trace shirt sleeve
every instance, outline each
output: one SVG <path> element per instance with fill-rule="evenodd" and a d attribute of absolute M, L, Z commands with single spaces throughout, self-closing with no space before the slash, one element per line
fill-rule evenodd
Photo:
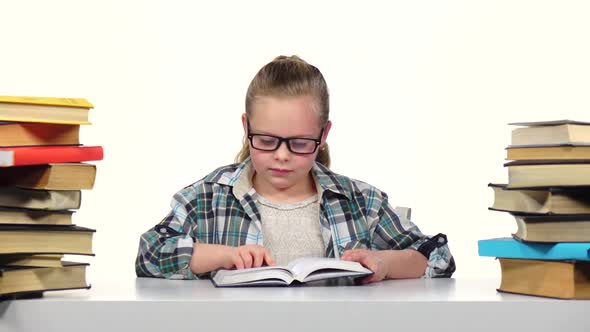
<path fill-rule="evenodd" d="M 387 195 L 381 191 L 380 196 L 381 199 L 379 208 L 372 211 L 376 211 L 376 217 L 374 235 L 372 242 L 372 247 L 379 250 L 390 249 L 409 249 L 418 250 L 420 246 L 429 240 L 429 237 L 423 234 L 415 224 L 406 217 L 398 215 L 389 204 Z M 449 249 L 448 244 L 446 243 L 437 245 L 427 256 L 428 261 L 424 276 L 429 278 L 442 277 L 450 277 L 456 269 L 454 259 Z"/>
<path fill-rule="evenodd" d="M 152 277 L 172 279 L 198 279 L 198 276 L 192 273 L 189 265 L 193 251 L 194 240 L 191 236 L 191 228 L 195 227 L 189 216 L 191 191 L 189 186 L 175 195 L 170 203 L 172 209 L 166 217 L 157 225 L 141 235 L 138 252 L 135 265 L 137 277 Z"/>

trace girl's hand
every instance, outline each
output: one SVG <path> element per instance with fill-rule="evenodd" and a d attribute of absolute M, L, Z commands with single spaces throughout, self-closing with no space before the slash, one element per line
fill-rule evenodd
<path fill-rule="evenodd" d="M 264 265 L 271 266 L 275 264 L 268 250 L 260 245 L 244 245 L 237 247 L 228 247 L 228 251 L 223 268 L 228 269 L 234 268 L 239 269 L 260 267 Z"/>
<path fill-rule="evenodd" d="M 385 260 L 382 256 L 380 251 L 374 251 L 366 249 L 354 249 L 345 251 L 341 257 L 341 260 L 350 261 L 355 261 L 360 263 L 367 268 L 375 273 L 360 280 L 364 284 L 376 282 L 383 280 L 386 276 L 388 271 Z"/>

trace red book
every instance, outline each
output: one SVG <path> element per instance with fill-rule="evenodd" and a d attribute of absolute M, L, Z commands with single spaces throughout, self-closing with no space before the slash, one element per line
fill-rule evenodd
<path fill-rule="evenodd" d="M 103 156 L 103 150 L 101 146 L 37 146 L 25 147 L 16 147 L 0 148 L 0 167 L 5 167 L 29 165 L 36 165 L 54 163 L 67 163 L 89 161 L 102 160 Z"/>

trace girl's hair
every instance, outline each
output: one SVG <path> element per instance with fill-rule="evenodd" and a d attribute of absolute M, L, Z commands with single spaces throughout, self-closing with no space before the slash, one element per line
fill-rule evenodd
<path fill-rule="evenodd" d="M 322 74 L 318 68 L 306 62 L 298 56 L 294 55 L 289 57 L 285 56 L 279 56 L 259 70 L 249 85 L 245 102 L 246 113 L 249 118 L 252 113 L 252 107 L 256 97 L 270 96 L 275 97 L 294 97 L 308 95 L 313 97 L 317 102 L 316 108 L 319 113 L 321 128 L 325 127 L 329 118 L 329 95 L 327 85 Z M 330 166 L 330 157 L 327 142 L 319 151 L 316 157 L 316 161 L 328 167 Z M 248 138 L 244 137 L 242 148 L 236 158 L 236 162 L 240 163 L 249 157 L 250 153 Z"/>

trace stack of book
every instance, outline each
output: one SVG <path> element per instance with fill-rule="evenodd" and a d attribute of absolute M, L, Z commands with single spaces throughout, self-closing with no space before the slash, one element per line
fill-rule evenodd
<path fill-rule="evenodd" d="M 508 162 L 504 165 L 508 170 L 508 184 L 489 184 L 494 192 L 494 205 L 489 209 L 508 212 L 514 216 L 518 228 L 511 238 L 480 240 L 478 244 L 480 256 L 497 257 L 500 262 L 502 277 L 499 291 L 531 295 L 572 299 L 590 299 L 590 123 L 566 120 L 540 122 L 514 123 L 520 127 L 513 130 L 511 145 L 506 148 Z"/>
<path fill-rule="evenodd" d="M 97 166 L 83 162 L 99 160 L 103 158 L 102 146 L 81 146 L 79 135 L 80 125 L 88 124 L 89 110 L 94 107 L 86 99 L 72 99 L 28 97 L 0 96 L 0 298 L 33 297 L 42 295 L 44 291 L 84 288 L 89 288 L 86 279 L 86 267 L 90 264 L 62 261 L 64 255 L 93 255 L 92 244 L 93 229 L 81 227 L 74 224 L 72 216 L 81 204 L 81 190 L 93 189 Z"/>

